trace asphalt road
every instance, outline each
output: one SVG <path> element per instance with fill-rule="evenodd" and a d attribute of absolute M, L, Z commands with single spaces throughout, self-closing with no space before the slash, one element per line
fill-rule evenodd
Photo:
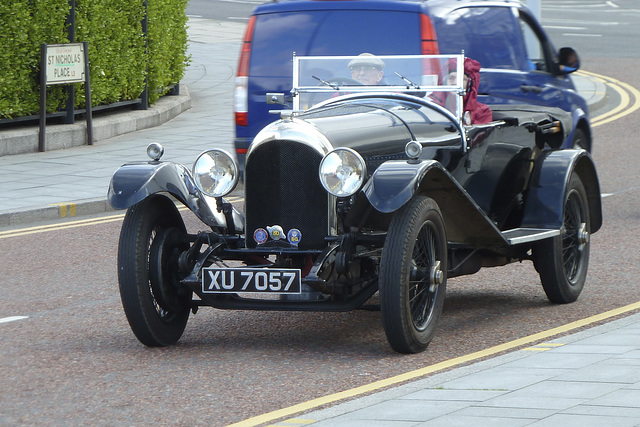
<path fill-rule="evenodd" d="M 39 228 L 12 235 L 0 234 L 2 292 L 0 296 L 0 318 L 18 313 L 29 318 L 1 324 L 0 381 L 3 386 L 0 408 L 0 424 L 66 424 L 79 423 L 122 425 L 161 423 L 224 425 L 328 394 L 338 392 L 520 338 L 640 300 L 640 288 L 637 283 L 639 260 L 640 173 L 635 164 L 639 112 L 593 128 L 597 142 L 594 155 L 600 172 L 606 225 L 592 238 L 592 256 L 587 286 L 577 303 L 566 305 L 549 305 L 531 262 L 484 270 L 478 274 L 450 280 L 443 316 L 436 338 L 424 354 L 401 356 L 390 350 L 383 333 L 379 312 L 315 313 L 231 312 L 203 308 L 191 319 L 178 346 L 161 349 L 145 349 L 132 335 L 119 304 L 115 263 L 121 216 L 93 220 L 72 228 Z M 630 71 L 639 61 L 628 59 L 613 77 L 640 87 L 640 79 Z M 190 213 L 184 214 L 193 232 L 199 226 Z M 589 65 L 596 72 L 601 61 Z"/>
<path fill-rule="evenodd" d="M 187 11 L 187 15 L 200 17 L 208 19 L 236 21 L 246 21 L 254 8 L 260 4 L 264 3 L 264 1 L 258 0 L 189 0 Z"/>
<path fill-rule="evenodd" d="M 140 345 L 128 327 L 118 296 L 115 260 L 121 216 L 94 219 L 70 228 L 37 228 L 10 235 L 0 233 L 0 278 L 0 319 L 17 313 L 29 317 L 0 324 L 0 385 L 0 425 L 57 425 L 80 424 L 111 425 L 224 425 L 307 400 L 345 390 L 536 333 L 640 300 L 639 275 L 640 257 L 640 170 L 637 166 L 637 136 L 640 132 L 640 110 L 594 127 L 594 155 L 601 182 L 605 223 L 601 231 L 592 236 L 591 261 L 587 284 L 578 302 L 567 305 L 551 305 L 546 298 L 530 262 L 480 271 L 477 275 L 451 279 L 439 331 L 427 351 L 417 355 L 399 355 L 390 350 L 382 330 L 379 312 L 313 313 L 228 312 L 204 308 L 192 317 L 178 346 L 153 350 Z M 606 52 L 582 50 L 583 68 L 640 88 L 639 59 L 625 51 L 612 59 L 614 48 Z M 192 232 L 199 226 L 189 212 L 184 215 Z M 609 109 L 623 99 L 612 96 Z M 594 118 L 605 111 L 593 111 Z"/>
<path fill-rule="evenodd" d="M 548 34 L 558 48 L 562 46 L 573 46 L 583 57 L 598 58 L 608 61 L 612 58 L 638 58 L 637 42 L 640 38 L 640 4 L 635 0 L 615 0 L 611 1 L 601 0 L 542 0 L 542 24 Z"/>

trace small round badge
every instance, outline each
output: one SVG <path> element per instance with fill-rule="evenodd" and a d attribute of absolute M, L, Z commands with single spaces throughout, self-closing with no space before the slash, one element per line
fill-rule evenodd
<path fill-rule="evenodd" d="M 276 240 L 284 239 L 284 234 L 283 229 L 280 225 L 275 225 L 270 227 L 268 226 L 266 227 L 271 238 L 271 239 Z"/>
<path fill-rule="evenodd" d="M 258 244 L 262 244 L 266 242 L 268 238 L 268 234 L 266 230 L 263 228 L 257 228 L 254 232 L 253 236 L 256 243 Z"/>
<path fill-rule="evenodd" d="M 294 229 L 289 230 L 287 234 L 287 240 L 288 240 L 290 244 L 297 246 L 301 240 L 302 235 L 300 231 L 300 230 L 294 228 Z"/>

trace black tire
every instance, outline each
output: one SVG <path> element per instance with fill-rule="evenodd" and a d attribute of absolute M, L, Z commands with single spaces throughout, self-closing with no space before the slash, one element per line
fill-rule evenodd
<path fill-rule="evenodd" d="M 590 222 L 587 195 L 581 180 L 578 175 L 573 174 L 567 187 L 563 207 L 563 226 L 561 235 L 541 242 L 534 248 L 534 265 L 540 276 L 543 288 L 549 300 L 555 303 L 568 303 L 576 301 L 584 286 L 588 268 L 590 244 Z"/>
<path fill-rule="evenodd" d="M 129 208 L 124 219 L 120 236 L 118 252 L 118 274 L 120 294 L 126 316 L 132 330 L 140 342 L 149 347 L 172 345 L 176 343 L 182 335 L 188 321 L 192 292 L 176 287 L 177 259 L 171 255 L 176 254 L 188 247 L 186 240 L 180 238 L 186 236 L 185 226 L 179 213 L 173 202 L 164 196 L 154 195 Z"/>
<path fill-rule="evenodd" d="M 589 152 L 591 152 L 591 146 L 590 142 L 585 133 L 582 129 L 576 128 L 573 136 L 572 143 L 572 147 L 576 149 L 584 149 Z"/>
<path fill-rule="evenodd" d="M 394 215 L 390 225 L 381 257 L 379 277 L 379 291 L 382 320 L 387 339 L 394 350 L 401 353 L 417 353 L 425 350 L 434 336 L 445 298 L 447 265 L 447 244 L 444 223 L 439 207 L 433 200 L 424 196 L 416 195 Z"/>

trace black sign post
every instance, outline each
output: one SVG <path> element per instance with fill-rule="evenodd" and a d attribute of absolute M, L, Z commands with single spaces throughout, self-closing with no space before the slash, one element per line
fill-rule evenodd
<path fill-rule="evenodd" d="M 46 91 L 47 85 L 85 83 L 85 93 L 87 136 L 89 146 L 93 144 L 92 119 L 88 50 L 88 42 L 78 43 L 54 44 L 42 44 L 41 51 L 40 109 L 40 119 L 39 152 L 46 152 Z"/>

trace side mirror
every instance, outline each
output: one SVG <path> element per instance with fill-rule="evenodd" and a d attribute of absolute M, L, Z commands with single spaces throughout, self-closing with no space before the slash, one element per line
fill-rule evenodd
<path fill-rule="evenodd" d="M 559 59 L 558 66 L 560 74 L 566 75 L 576 71 L 580 68 L 580 61 L 577 52 L 572 48 L 568 47 L 564 47 L 559 50 Z"/>

